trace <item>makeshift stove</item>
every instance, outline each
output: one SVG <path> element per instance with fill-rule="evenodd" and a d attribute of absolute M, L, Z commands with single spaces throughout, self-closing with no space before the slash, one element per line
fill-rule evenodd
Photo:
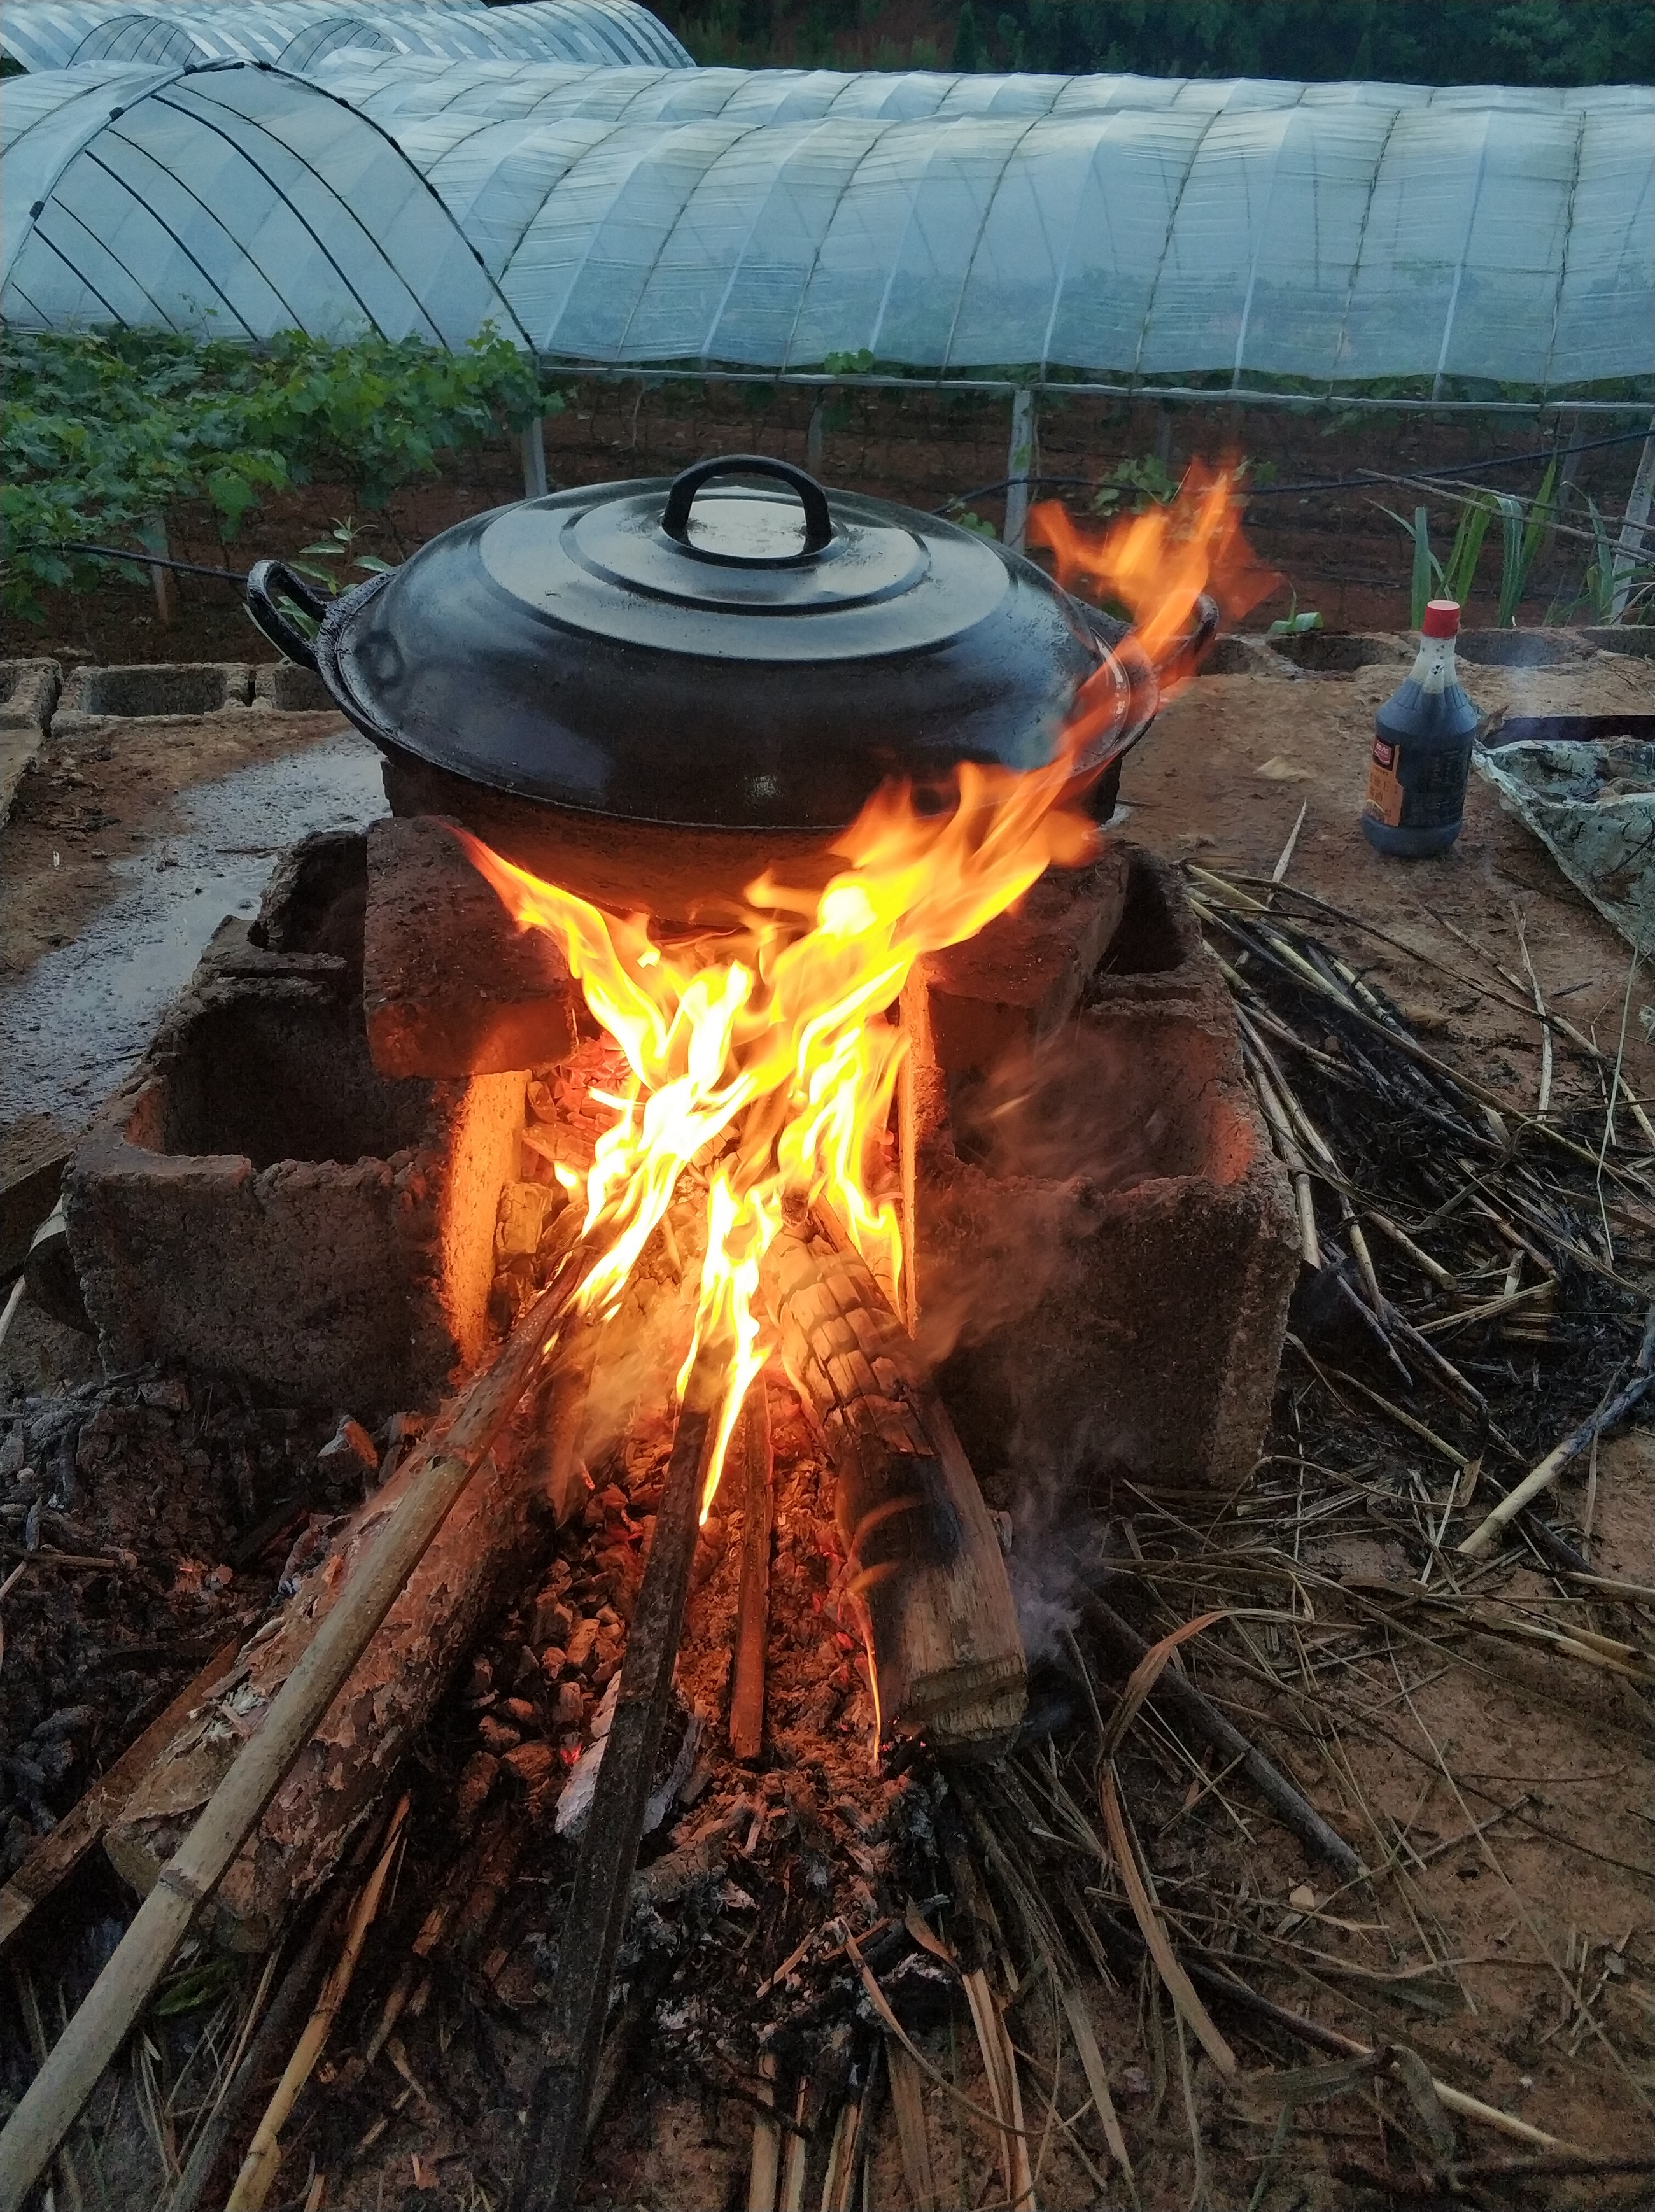
<path fill-rule="evenodd" d="M 831 1602 L 869 1698 L 861 1735 L 954 1759 L 995 1759 L 1017 1740 L 1028 1679 L 1006 1551 L 1115 1482 L 1223 1493 L 1246 1478 L 1262 1437 L 1299 1249 L 1286 1184 L 1250 1103 L 1226 997 L 1169 871 L 1123 846 L 1098 857 L 1074 798 L 1104 760 L 1091 737 L 1129 728 L 1158 679 L 1124 648 L 1100 659 L 1045 766 L 958 766 L 951 805 L 884 781 L 847 831 L 782 847 L 769 873 L 684 924 L 604 908 L 408 800 L 451 788 L 387 751 L 397 818 L 296 848 L 248 931 L 227 923 L 131 1083 L 101 1115 L 67 1179 L 68 1231 L 88 1311 L 113 1364 L 168 1358 L 398 1421 L 405 1443 L 464 1370 L 474 1376 L 456 1412 L 291 1574 L 298 1584 L 122 1812 L 110 1850 L 139 1888 L 153 1886 L 249 1735 L 267 1737 L 355 1611 L 379 1630 L 338 1696 L 317 1703 L 255 1836 L 220 1881 L 213 1911 L 229 1941 L 261 1944 L 333 1864 L 514 1574 L 552 1528 L 593 1513 L 615 1536 L 593 1566 L 605 1596 L 583 1649 L 531 1639 L 490 1750 L 581 1847 L 531 2130 L 556 2170 L 536 2201 L 566 2202 L 580 2148 L 639 1835 L 690 1780 L 698 1732 L 723 1728 L 739 1756 L 764 1753 L 774 1408 L 793 1401 L 831 1480 Z M 727 1703 L 669 1709 L 699 1523 L 739 1509 L 744 1533 Z M 1182 544 L 1166 632 L 1177 633 L 1207 572 Z M 580 830 L 578 870 L 645 866 L 648 844 L 612 861 Z M 519 853 L 548 823 L 497 812 Z M 660 879 L 684 897 L 684 858 Z"/>

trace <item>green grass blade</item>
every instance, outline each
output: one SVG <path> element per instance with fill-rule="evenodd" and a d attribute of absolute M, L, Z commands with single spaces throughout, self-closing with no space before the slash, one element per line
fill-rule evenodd
<path fill-rule="evenodd" d="M 1482 545 L 1493 510 L 1486 495 L 1467 505 L 1462 512 L 1444 574 L 1444 593 L 1463 608 L 1469 599 Z"/>
<path fill-rule="evenodd" d="M 1414 544 L 1410 597 L 1410 629 L 1417 632 L 1422 625 L 1424 611 L 1431 596 L 1433 560 L 1429 541 L 1428 511 L 1423 504 L 1415 508 L 1413 529 Z"/>
<path fill-rule="evenodd" d="M 1585 573 L 1584 592 L 1591 605 L 1594 621 L 1600 625 L 1607 625 L 1613 620 L 1614 555 L 1603 516 L 1591 495 L 1586 495 L 1592 526 L 1596 556 Z"/>
<path fill-rule="evenodd" d="M 1500 514 L 1502 533 L 1502 561 L 1496 620 L 1498 628 L 1508 627 L 1514 622 L 1516 610 L 1521 598 L 1524 578 L 1523 557 L 1524 518 L 1522 501 L 1513 494 L 1495 492 L 1490 495 Z"/>

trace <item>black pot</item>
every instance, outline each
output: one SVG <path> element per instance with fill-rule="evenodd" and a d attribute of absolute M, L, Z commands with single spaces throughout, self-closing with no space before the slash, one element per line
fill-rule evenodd
<path fill-rule="evenodd" d="M 676 477 L 586 487 L 497 509 L 443 532 L 399 568 L 326 600 L 280 562 L 259 562 L 246 587 L 252 617 L 285 654 L 316 669 L 346 715 L 386 753 L 386 790 L 394 812 L 447 814 L 527 868 L 603 904 L 681 919 L 715 919 L 767 866 L 797 883 L 825 879 L 831 842 L 880 784 L 895 776 L 940 790 L 965 760 L 1025 769 L 1050 761 L 1078 688 L 1094 676 L 1119 696 L 1112 726 L 1083 765 L 1093 780 L 1148 726 L 1159 697 L 1156 673 L 1115 623 L 1068 596 L 1035 565 L 957 526 L 884 501 L 825 489 L 787 462 L 745 455 L 704 460 Z M 277 600 L 278 591 L 319 621 L 312 642 Z"/>

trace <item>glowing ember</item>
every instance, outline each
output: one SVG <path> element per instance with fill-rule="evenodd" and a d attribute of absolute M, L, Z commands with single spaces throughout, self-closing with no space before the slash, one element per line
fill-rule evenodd
<path fill-rule="evenodd" d="M 1095 826 L 1072 805 L 1084 784 L 1075 763 L 1097 756 L 1102 720 L 1126 706 L 1117 684 L 1109 709 L 1083 691 L 1051 763 L 1025 774 L 966 763 L 957 771 L 952 807 L 922 811 L 905 782 L 880 788 L 833 848 L 846 865 L 819 893 L 791 888 L 768 873 L 747 887 L 751 914 L 739 931 L 659 945 L 645 916 L 616 917 L 526 872 L 461 830 L 466 850 L 519 923 L 558 934 L 593 1016 L 623 1048 L 637 1085 L 599 1143 L 587 1182 L 586 1243 L 597 1253 L 577 1298 L 585 1311 L 611 1313 L 691 1161 L 709 1159 L 708 1236 L 693 1342 L 678 1389 L 703 1343 L 727 1346 L 729 1377 L 702 1506 L 709 1506 L 742 1398 L 765 1357 L 754 1306 L 759 1265 L 790 1200 L 828 1204 L 893 1297 L 904 1263 L 902 1227 L 893 1200 L 878 1187 L 881 1142 L 905 1040 L 886 1017 L 916 958 L 971 936 L 1020 896 L 1050 864 L 1077 865 L 1093 851 Z M 1058 554 L 1060 578 L 1098 584 L 1132 609 L 1152 658 L 1186 633 L 1198 594 L 1216 580 L 1230 607 L 1252 603 L 1234 589 L 1242 550 L 1227 476 L 1195 480 L 1174 504 L 1086 540 L 1059 508 L 1036 508 L 1030 526 Z"/>

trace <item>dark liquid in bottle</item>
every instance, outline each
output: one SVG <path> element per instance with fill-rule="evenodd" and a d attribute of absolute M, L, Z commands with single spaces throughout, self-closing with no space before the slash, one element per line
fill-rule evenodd
<path fill-rule="evenodd" d="M 1370 842 L 1383 853 L 1416 858 L 1445 851 L 1460 834 L 1474 733 L 1481 720 L 1479 710 L 1459 686 L 1452 668 L 1452 639 L 1426 639 L 1414 672 L 1378 710 L 1362 828 Z M 1448 655 L 1446 682 L 1431 680 L 1438 672 L 1427 665 L 1445 647 Z"/>

